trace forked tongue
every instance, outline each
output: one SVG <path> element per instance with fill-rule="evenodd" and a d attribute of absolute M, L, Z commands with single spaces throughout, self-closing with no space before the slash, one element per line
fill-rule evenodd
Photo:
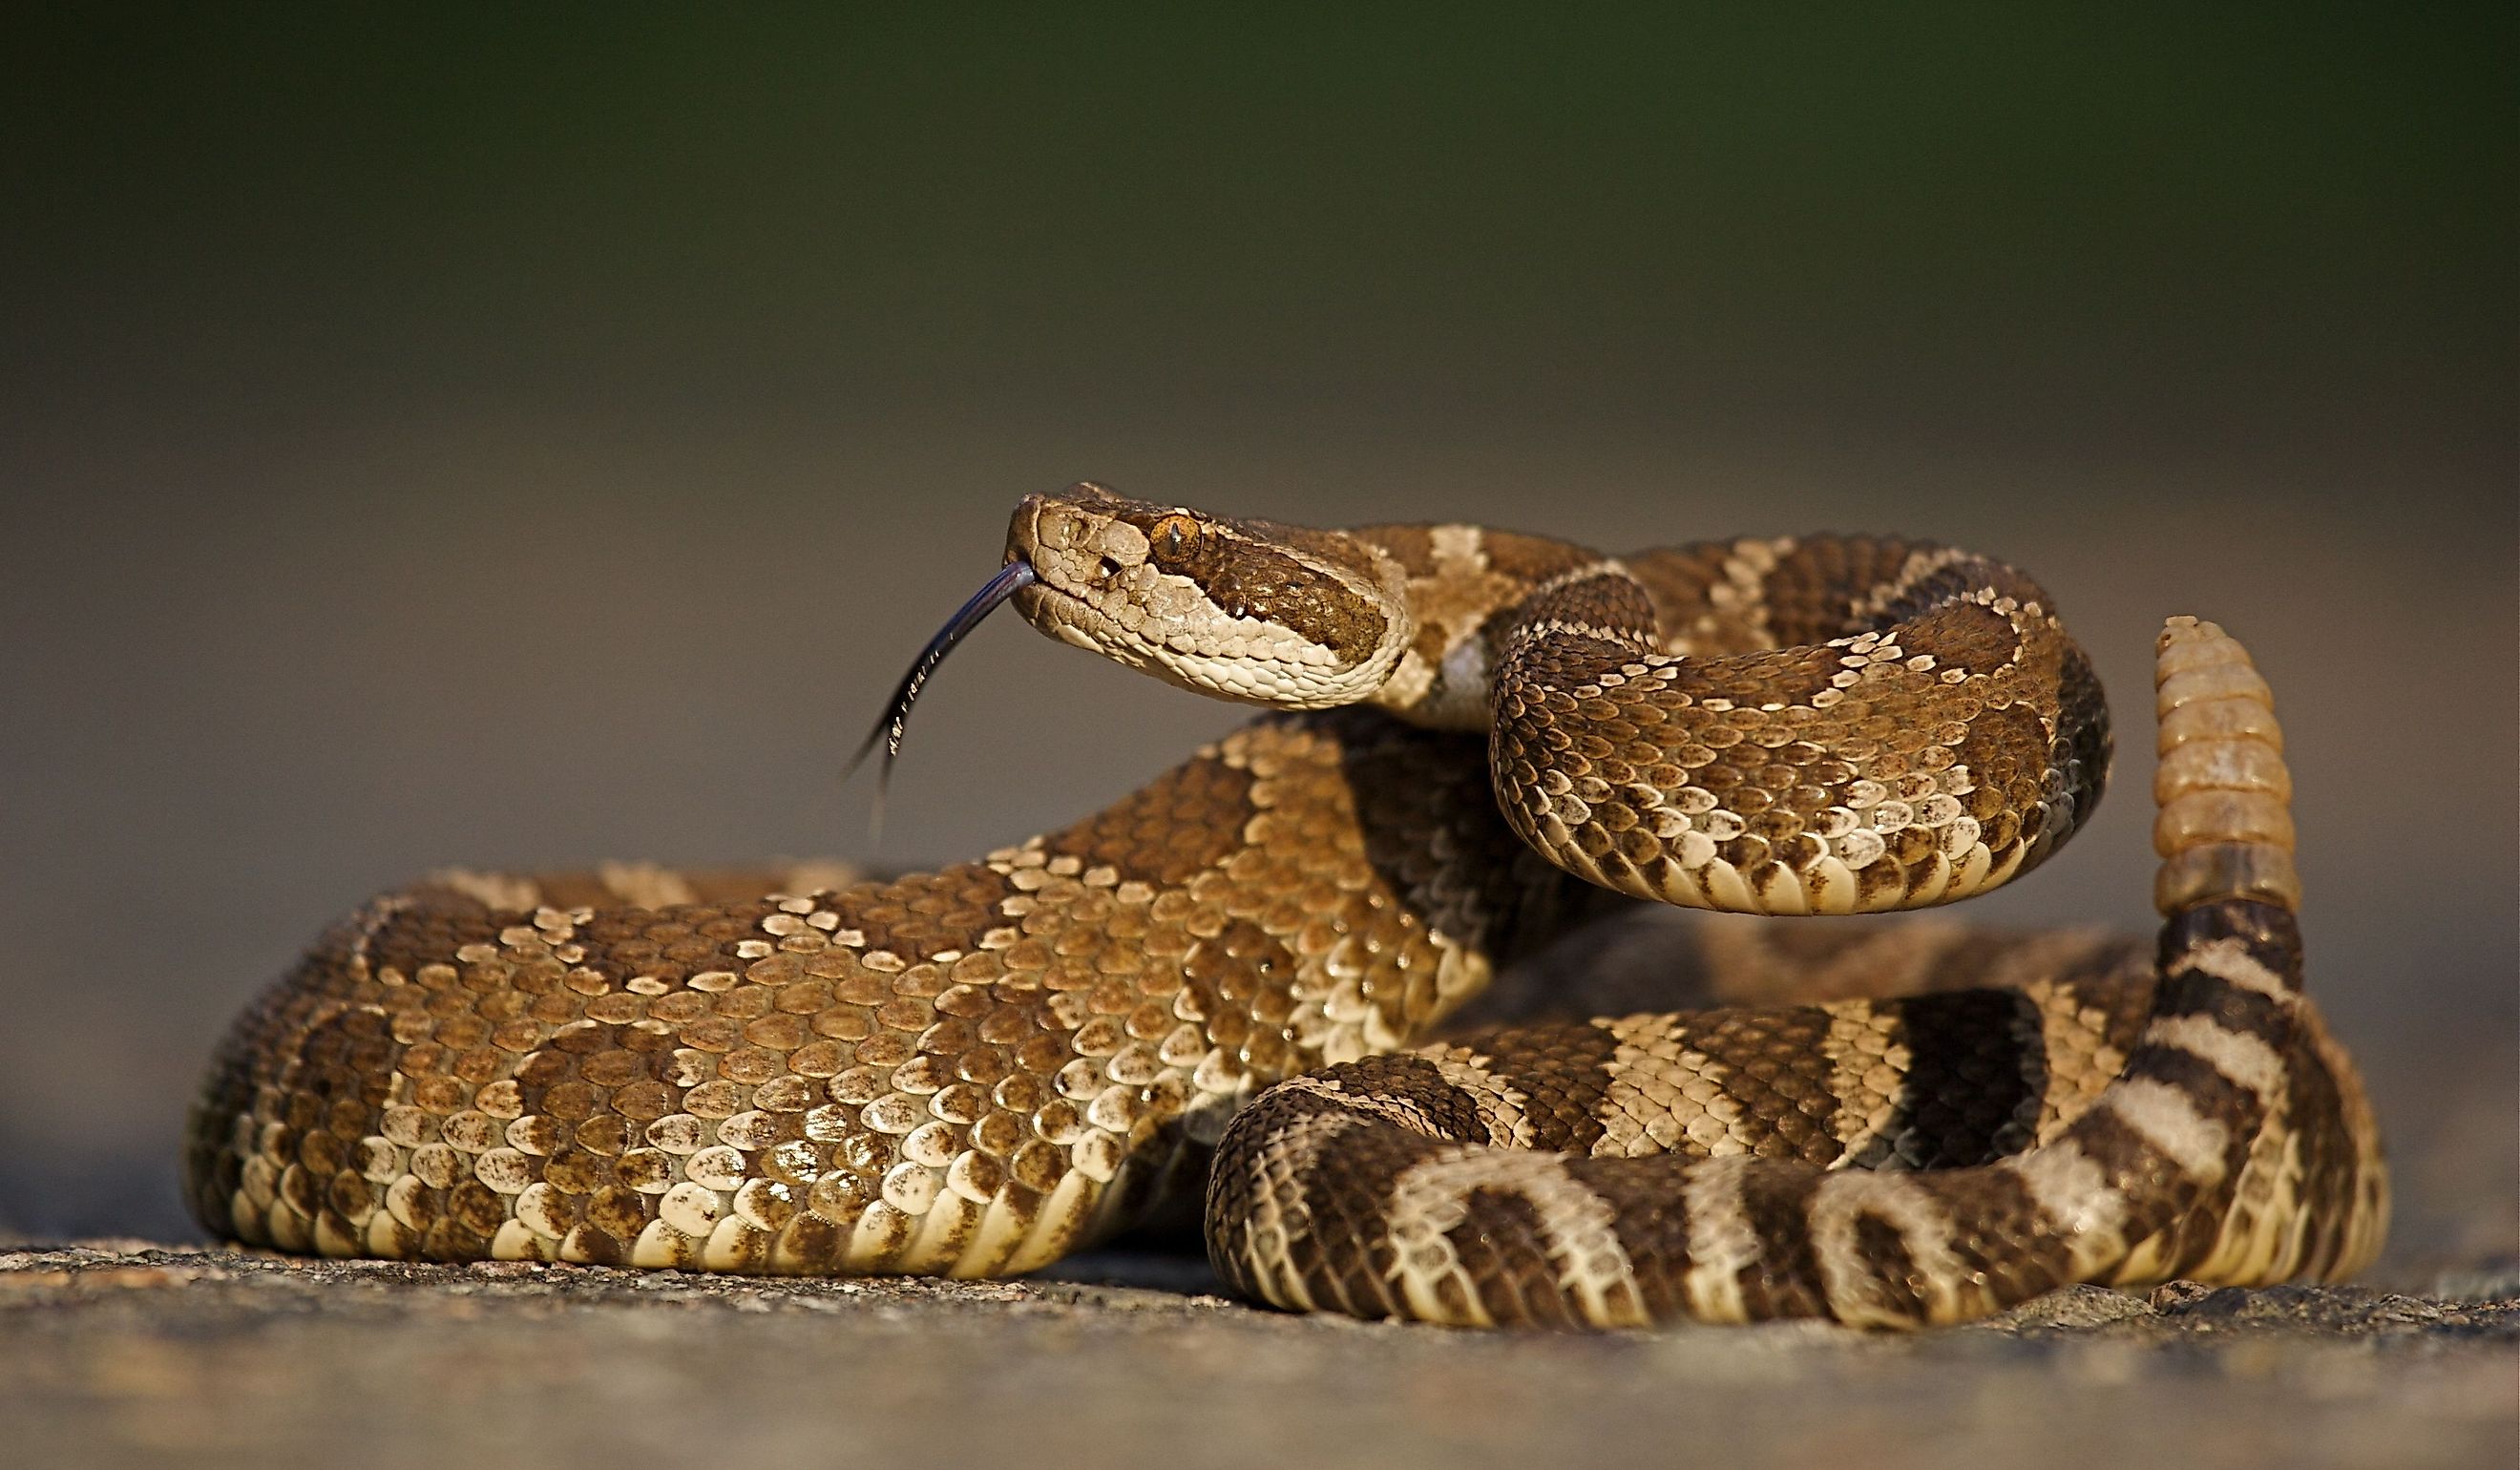
<path fill-rule="evenodd" d="M 924 646 L 895 690 L 882 715 L 849 762 L 842 780 L 854 775 L 880 742 L 884 750 L 872 818 L 872 840 L 879 840 L 885 791 L 893 763 L 899 753 L 911 709 L 931 675 L 958 644 L 995 609 L 1036 579 L 1031 562 L 1018 558 L 1006 564 L 957 610 Z"/>

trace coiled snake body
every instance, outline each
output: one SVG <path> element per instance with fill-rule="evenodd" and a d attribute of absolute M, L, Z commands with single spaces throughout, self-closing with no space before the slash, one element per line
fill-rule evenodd
<path fill-rule="evenodd" d="M 2343 1275 L 2370 1260 L 2385 1230 L 2386 1183 L 2361 1084 L 2303 996 L 2280 732 L 2244 650 L 2211 625 L 2174 618 L 2159 647 L 2158 952 L 2078 936 L 1875 935 L 1858 920 L 1817 939 L 1708 933 L 1704 958 L 1749 990 L 1792 951 L 1822 989 L 1727 1009 L 1513 1027 L 1419 1045 L 1502 964 L 1592 908 L 1593 885 L 1695 908 L 1837 914 L 1938 904 L 1987 889 L 2040 862 L 2098 799 L 2109 748 L 2097 683 L 2038 586 L 2005 566 L 1942 547 L 1861 537 L 1709 543 L 1612 558 L 1550 540 L 1457 526 L 1328 532 L 1211 517 L 1081 487 L 1020 508 L 997 589 L 1047 633 L 1204 691 L 1282 706 L 1076 827 L 933 873 L 835 888 L 824 872 L 447 875 L 366 905 L 248 1011 L 221 1047 L 189 1131 L 188 1197 L 214 1233 L 290 1250 L 396 1258 L 545 1260 L 749 1271 L 1010 1273 L 1043 1265 L 1205 1180 L 1210 1259 L 1235 1288 L 1278 1305 L 1460 1323 L 1619 1324 L 1814 1315 L 1883 1326 L 1964 1319 L 2066 1283 Z"/>

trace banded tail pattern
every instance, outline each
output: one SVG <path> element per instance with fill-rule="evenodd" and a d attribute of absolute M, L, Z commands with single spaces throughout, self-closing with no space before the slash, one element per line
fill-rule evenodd
<path fill-rule="evenodd" d="M 2386 1190 L 2376 1133 L 2354 1073 L 2305 999 L 2288 777 L 2269 690 L 2240 645 L 2211 623 L 2173 618 L 2157 645 L 2156 903 L 2164 917 L 2147 1004 L 2130 1008 L 2114 1080 L 2044 1122 L 2031 1081 L 2089 998 L 2033 989 L 1524 1028 L 1333 1067 L 1280 1084 L 1235 1117 L 1221 1143 L 1206 1201 L 1211 1261 L 1237 1289 L 1282 1307 L 1454 1323 L 1591 1326 L 1818 1316 L 1865 1326 L 1911 1327 L 1983 1316 L 2073 1281 L 2129 1284 L 2180 1275 L 2234 1284 L 2349 1274 L 2375 1256 L 2386 1228 Z M 2021 1106 L 1958 1117 L 1930 1091 L 1943 1075 L 2010 1066 L 2025 1078 Z"/>

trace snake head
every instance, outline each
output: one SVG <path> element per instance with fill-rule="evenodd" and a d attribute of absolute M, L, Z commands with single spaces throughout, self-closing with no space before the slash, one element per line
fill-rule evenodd
<path fill-rule="evenodd" d="M 1129 500 L 1088 482 L 1056 494 L 1028 496 L 1012 518 L 1006 561 L 1031 565 L 1035 580 L 1013 594 L 1019 613 L 1046 635 L 1211 696 L 1296 710 L 1365 701 L 1382 687 L 1414 637 L 1402 569 L 1385 553 L 1346 535 L 1260 520 L 1217 518 L 1192 510 Z"/>

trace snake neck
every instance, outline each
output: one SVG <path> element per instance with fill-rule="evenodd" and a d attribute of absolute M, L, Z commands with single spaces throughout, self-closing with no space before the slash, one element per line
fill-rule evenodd
<path fill-rule="evenodd" d="M 1346 534 L 1393 563 L 1401 573 L 1405 614 L 1415 633 L 1388 679 L 1367 701 L 1413 725 L 1437 730 L 1485 731 L 1490 725 L 1497 671 L 1508 657 L 1517 630 L 1548 611 L 1536 594 L 1588 568 L 1609 564 L 1601 555 L 1577 544 L 1464 524 L 1369 526 Z"/>

